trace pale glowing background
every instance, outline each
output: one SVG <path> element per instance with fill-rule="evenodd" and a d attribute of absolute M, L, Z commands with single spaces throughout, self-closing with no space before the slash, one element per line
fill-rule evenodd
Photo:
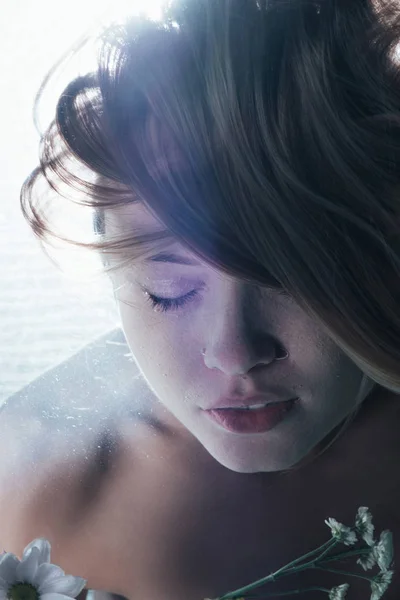
<path fill-rule="evenodd" d="M 42 253 L 20 213 L 19 202 L 20 185 L 37 162 L 38 136 L 33 126 L 32 109 L 34 97 L 45 74 L 58 58 L 64 53 L 86 32 L 111 19 L 120 18 L 130 13 L 144 11 L 156 20 L 160 14 L 160 0 L 69 0 L 65 2 L 46 0 L 1 0 L 0 44 L 1 90 L 0 117 L 0 262 L 1 266 L 0 293 L 0 403 L 35 377 L 72 354 L 83 345 L 117 324 L 117 317 L 107 286 L 98 284 L 80 283 L 62 275 Z M 53 116 L 45 114 L 45 119 Z"/>

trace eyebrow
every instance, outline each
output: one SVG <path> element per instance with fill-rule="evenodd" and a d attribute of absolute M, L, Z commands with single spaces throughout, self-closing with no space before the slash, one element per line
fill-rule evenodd
<path fill-rule="evenodd" d="M 152 262 L 172 263 L 193 266 L 200 266 L 200 262 L 179 255 L 174 253 L 161 252 L 148 259 Z"/>

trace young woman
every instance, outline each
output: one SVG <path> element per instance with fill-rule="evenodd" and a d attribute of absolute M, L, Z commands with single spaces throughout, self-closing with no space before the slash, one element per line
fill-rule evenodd
<path fill-rule="evenodd" d="M 112 591 L 130 598 L 197 599 L 215 597 L 261 577 L 325 542 L 328 532 L 323 520 L 331 516 L 350 525 L 359 506 L 369 506 L 378 529 L 389 528 L 394 534 L 395 550 L 400 551 L 400 438 L 400 326 L 399 295 L 400 71 L 396 52 L 400 34 L 400 11 L 396 2 L 364 0 L 188 0 L 169 4 L 160 23 L 140 18 L 110 28 L 103 34 L 97 71 L 74 80 L 59 98 L 55 121 L 43 138 L 40 166 L 26 182 L 22 192 L 22 208 L 35 233 L 44 241 L 55 236 L 83 246 L 86 241 L 54 229 L 43 208 L 43 180 L 55 191 L 56 213 L 65 197 L 92 208 L 97 236 L 89 245 L 99 253 L 113 284 L 124 336 L 142 375 L 135 379 L 132 362 L 123 370 L 131 406 L 140 406 L 141 419 L 115 417 L 111 424 L 117 441 L 107 467 L 90 480 L 88 472 L 95 467 L 95 452 L 78 452 L 35 474 L 34 486 L 18 516 L 26 542 L 40 534 L 52 540 L 56 561 L 68 572 L 87 578 L 89 587 Z M 268 593 L 343 583 L 343 576 L 315 570 L 275 583 Z M 351 577 L 350 600 L 369 598 L 368 582 Z M 396 573 L 385 598 L 400 597 L 400 576 Z M 83 485 L 91 499 L 84 510 L 77 500 Z M 100 367 L 118 382 L 105 353 Z M 327 593 L 314 590 L 305 597 L 326 599 Z M 119 393 L 109 396 L 117 412 Z"/>

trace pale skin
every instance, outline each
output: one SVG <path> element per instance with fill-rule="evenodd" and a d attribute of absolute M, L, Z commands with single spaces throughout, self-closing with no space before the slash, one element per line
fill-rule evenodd
<path fill-rule="evenodd" d="M 135 359 L 149 386 L 161 403 L 159 411 L 181 431 L 188 430 L 220 464 L 238 473 L 273 472 L 298 465 L 310 452 L 364 400 L 375 386 L 371 381 L 362 387 L 363 375 L 359 369 L 304 312 L 294 300 L 275 291 L 240 282 L 213 268 L 176 241 L 167 249 L 165 261 L 141 260 L 112 276 L 123 329 Z M 300 397 L 296 411 L 276 428 L 263 434 L 238 435 L 218 429 L 203 413 L 220 398 L 235 393 L 251 394 L 254 390 L 277 393 L 286 398 Z M 160 229 L 160 224 L 143 205 L 134 204 L 108 212 L 106 226 L 111 235 L 126 234 L 133 227 L 143 231 Z M 286 361 L 275 361 L 277 343 L 290 353 Z"/>
<path fill-rule="evenodd" d="M 87 578 L 89 588 L 112 591 L 130 598 L 150 598 L 154 600 L 198 600 L 211 598 L 254 581 L 326 542 L 330 534 L 323 520 L 331 516 L 350 526 L 359 506 L 370 507 L 378 533 L 385 527 L 393 531 L 396 557 L 400 539 L 398 513 L 400 490 L 398 468 L 400 407 L 397 396 L 370 384 L 368 397 L 354 423 L 325 454 L 318 456 L 320 443 L 357 405 L 363 373 L 340 351 L 290 297 L 244 285 L 211 268 L 177 242 L 167 251 L 198 265 L 151 261 L 137 262 L 112 276 L 125 336 L 145 379 L 132 382 L 132 405 L 139 396 L 146 410 L 166 425 L 166 435 L 134 418 L 115 421 L 119 449 L 109 457 L 111 466 L 103 476 L 96 465 L 95 444 L 88 438 L 88 453 L 72 454 L 68 443 L 64 460 L 53 461 L 50 444 L 47 464 L 37 466 L 30 479 L 13 478 L 14 488 L 0 486 L 1 544 L 18 555 L 32 538 L 43 536 L 51 541 L 53 561 L 67 572 Z M 236 386 L 246 388 L 251 385 L 280 388 L 300 397 L 301 407 L 293 420 L 264 434 L 240 436 L 222 431 L 204 419 L 201 411 Z M 364 600 L 368 595 L 368 582 L 323 571 L 312 570 L 274 584 L 274 592 L 316 586 L 327 588 L 348 581 L 352 588 L 347 600 Z M 131 227 L 147 229 L 161 226 L 140 204 L 109 213 L 106 222 L 110 235 Z M 93 471 L 102 483 L 90 510 L 71 511 Z M 171 311 L 156 311 L 148 295 L 174 299 L 190 293 L 190 302 Z M 275 342 L 291 355 L 286 361 L 273 361 Z M 385 599 L 395 600 L 400 592 L 397 575 Z M 309 599 L 325 600 L 326 592 L 313 592 Z M 53 424 L 44 422 L 41 439 Z M 280 470 L 304 465 L 281 476 Z M 112 389 L 112 372 L 104 366 Z"/>

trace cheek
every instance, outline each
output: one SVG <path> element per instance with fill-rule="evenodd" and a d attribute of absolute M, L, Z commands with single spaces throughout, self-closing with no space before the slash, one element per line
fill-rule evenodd
<path fill-rule="evenodd" d="M 120 302 L 119 309 L 123 329 L 130 348 L 139 367 L 152 386 L 155 379 L 161 379 L 165 382 L 167 377 L 170 383 L 172 379 L 178 380 L 190 376 L 191 350 L 194 346 L 193 338 L 188 339 L 188 324 L 178 317 L 172 315 L 158 314 L 153 311 L 132 307 Z"/>
<path fill-rule="evenodd" d="M 363 375 L 359 368 L 343 353 L 337 348 L 330 353 L 324 355 L 324 358 L 319 361 L 320 370 L 314 374 L 315 389 L 313 395 L 315 399 L 315 410 L 320 413 L 322 420 L 333 425 L 337 424 L 355 410 L 356 406 L 360 401 L 360 394 L 363 390 L 361 386 L 363 379 Z"/>

